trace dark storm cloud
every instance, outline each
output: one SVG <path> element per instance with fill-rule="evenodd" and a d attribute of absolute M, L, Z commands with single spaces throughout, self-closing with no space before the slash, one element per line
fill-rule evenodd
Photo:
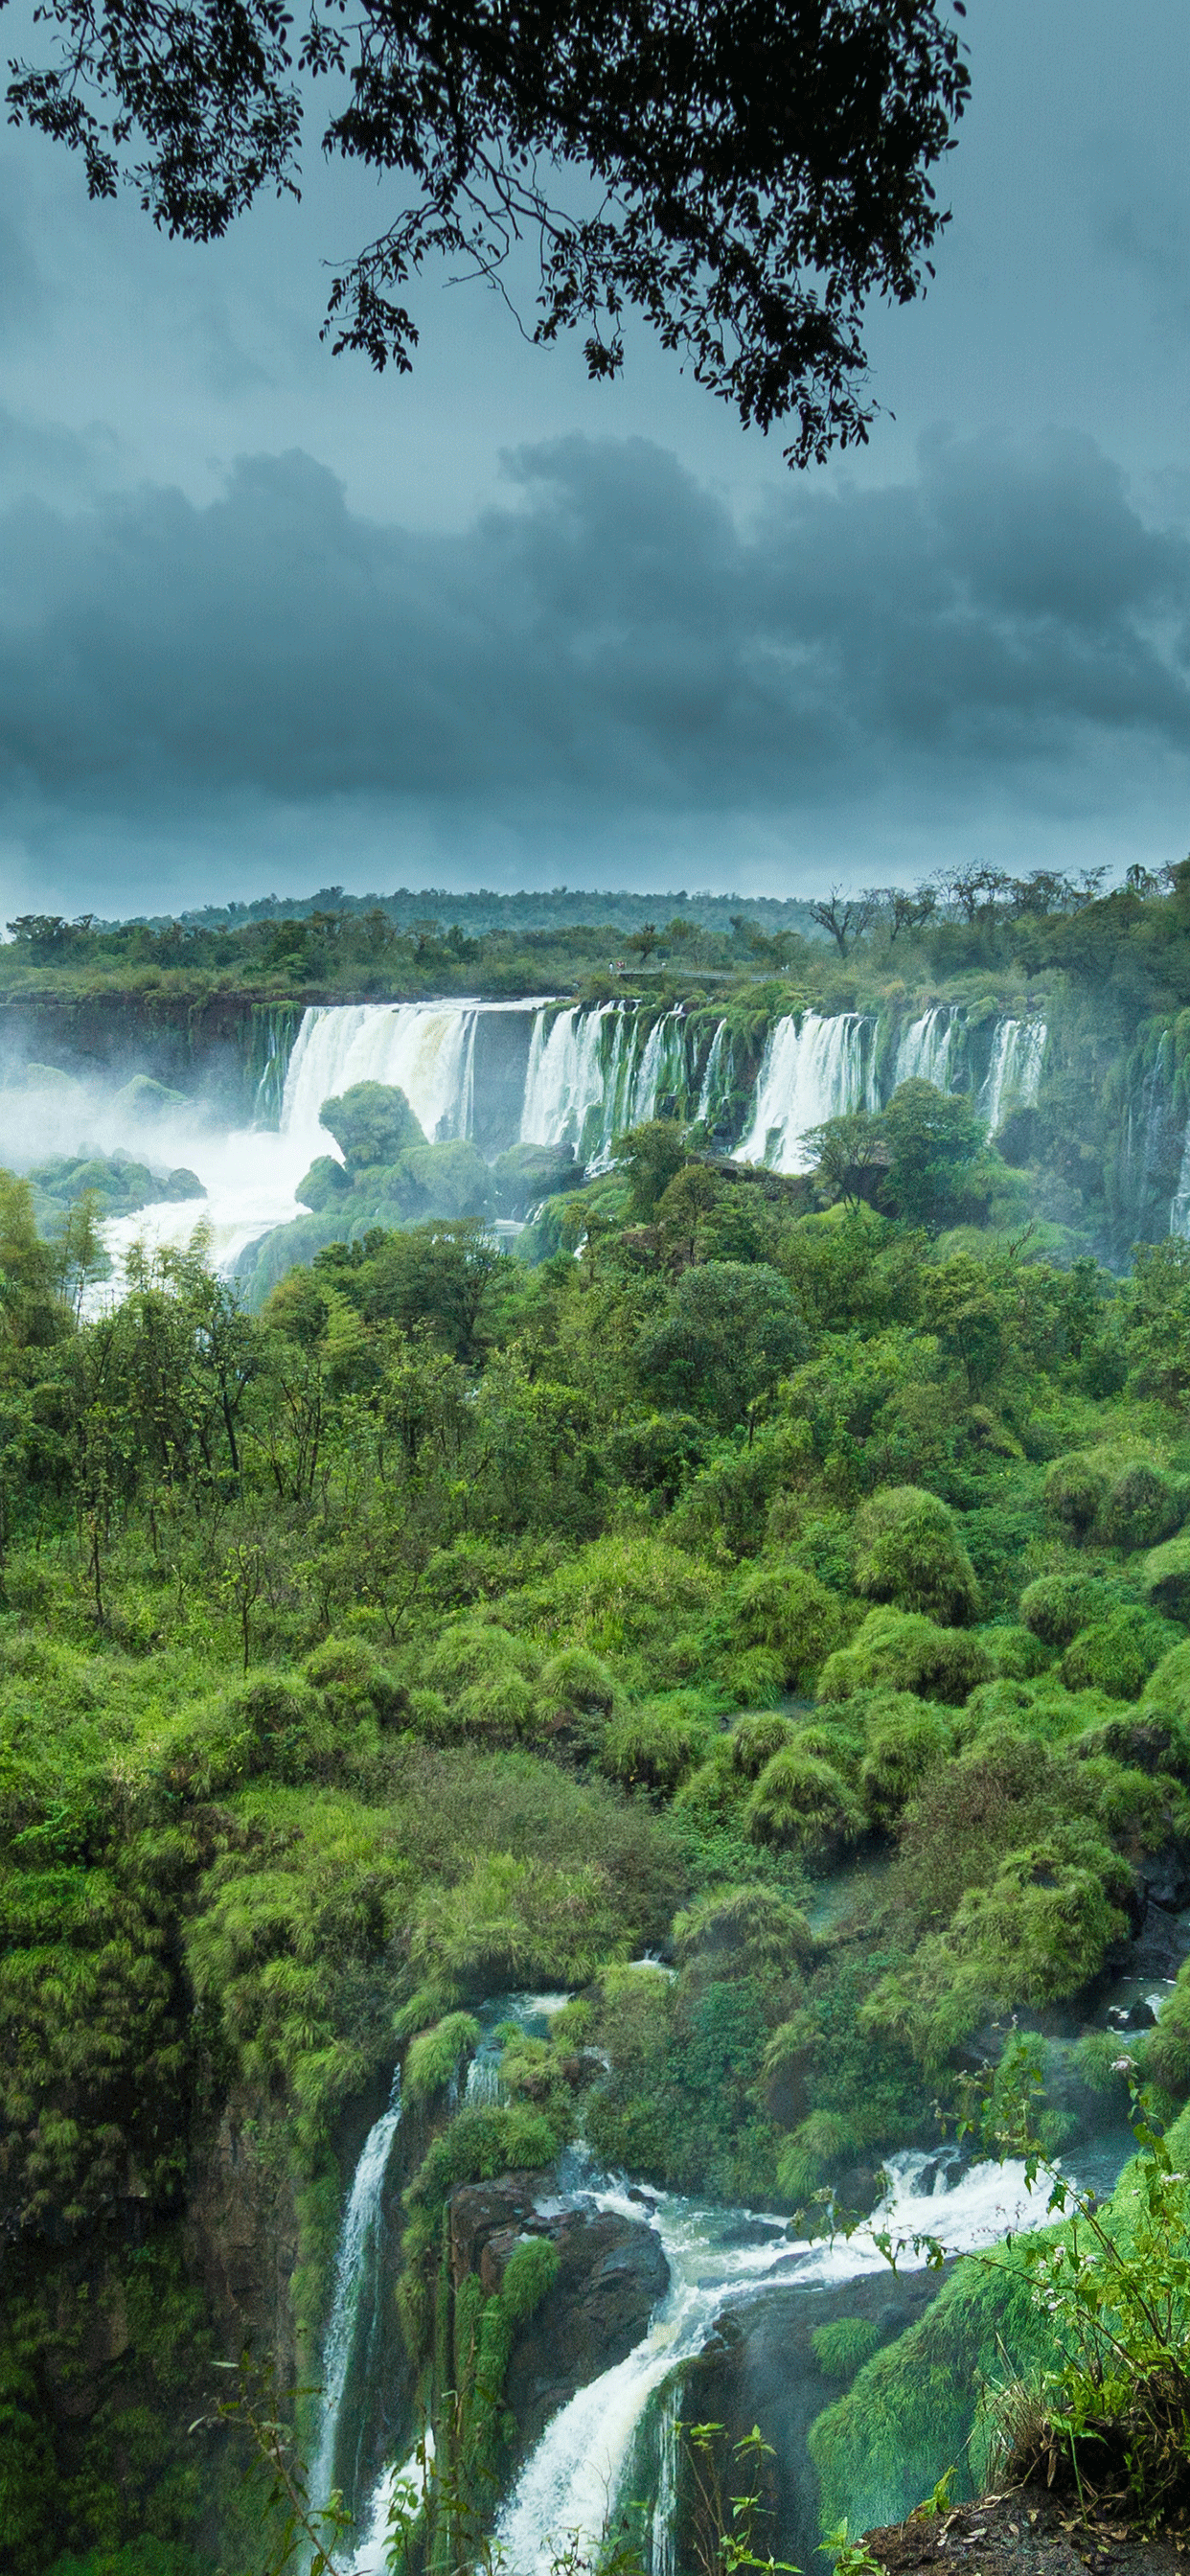
<path fill-rule="evenodd" d="M 567 808 L 787 813 L 919 788 L 961 810 L 987 797 L 1078 809 L 1089 764 L 1120 791 L 1164 760 L 1180 777 L 1190 752 L 1190 553 L 1182 534 L 1145 525 L 1115 468 L 1085 439 L 1021 448 L 989 439 L 931 445 L 912 484 L 873 490 L 790 483 L 747 531 L 662 449 L 571 439 L 518 456 L 511 501 L 457 536 L 426 536 L 354 517 L 332 475 L 302 454 L 242 461 L 217 502 L 198 508 L 170 489 L 96 499 L 83 510 L 27 504 L 0 517 L 0 764 L 10 813 L 198 813 L 239 796 L 303 806 L 350 796 L 527 815 Z"/>

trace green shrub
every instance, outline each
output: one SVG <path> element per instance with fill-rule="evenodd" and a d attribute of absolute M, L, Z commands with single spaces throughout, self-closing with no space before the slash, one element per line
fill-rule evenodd
<path fill-rule="evenodd" d="M 717 1667 L 717 1676 L 731 1704 L 736 1707 L 765 1709 L 766 1705 L 782 1695 L 785 1687 L 785 1670 L 782 1658 L 774 1649 L 757 1646 L 724 1658 Z"/>
<path fill-rule="evenodd" d="M 685 1966 L 695 1963 L 716 1976 L 755 1976 L 771 1983 L 809 1965 L 817 1950 L 805 1913 L 785 1894 L 773 1888 L 751 1885 L 717 1891 L 675 1918 L 673 1933 L 675 1957 Z"/>
<path fill-rule="evenodd" d="M 882 2339 L 880 2329 L 874 2320 L 858 2316 L 838 2318 L 814 2330 L 810 2339 L 815 2360 L 823 2377 L 848 2386 L 858 2371 L 879 2347 Z"/>
<path fill-rule="evenodd" d="M 1190 2094 L 1190 1966 L 1184 1965 L 1180 1971 L 1173 1993 L 1164 2003 L 1155 2028 L 1142 2036 L 1140 2052 L 1145 2081 L 1157 2084 L 1170 2099 L 1182 2105 Z"/>
<path fill-rule="evenodd" d="M 866 1748 L 860 1774 L 861 1793 L 872 1823 L 882 1830 L 890 1830 L 923 1781 L 947 1757 L 952 1749 L 950 1731 L 935 1709 L 905 1695 L 900 1705 L 890 1701 L 885 1714 L 871 1713 L 866 1735 Z"/>
<path fill-rule="evenodd" d="M 755 1780 L 767 1762 L 791 1740 L 796 1731 L 793 1722 L 776 1711 L 745 1715 L 737 1720 L 729 1736 L 730 1758 L 734 1769 L 746 1780 Z"/>
<path fill-rule="evenodd" d="M 1035 1678 L 1048 1669 L 1052 1661 L 1052 1651 L 1041 1638 L 1027 1626 L 1005 1625 L 985 1628 L 980 1632 L 980 1641 L 991 1660 L 996 1674 L 1005 1678 L 1024 1680 Z"/>
<path fill-rule="evenodd" d="M 1105 1468 L 1083 1453 L 1073 1453 L 1053 1461 L 1045 1477 L 1044 1498 L 1047 1511 L 1068 1538 L 1077 1542 L 1088 1536 L 1097 1521 L 1108 1491 L 1108 1477 Z"/>
<path fill-rule="evenodd" d="M 755 1783 L 746 1808 L 747 1829 L 755 1842 L 797 1849 L 810 1866 L 826 1866 L 846 1845 L 859 1839 L 864 1827 L 863 1811 L 830 1761 L 804 1750 L 796 1741 L 771 1758 Z"/>
<path fill-rule="evenodd" d="M 427 1144 L 424 1132 L 401 1088 L 363 1081 L 321 1104 L 320 1121 L 343 1151 L 350 1171 L 392 1166 L 407 1149 Z"/>
<path fill-rule="evenodd" d="M 409 2104 L 424 2104 L 446 2088 L 458 2074 L 464 2059 L 474 2051 L 480 2036 L 479 2025 L 470 2014 L 455 2012 L 444 2017 L 431 2029 L 413 2038 L 407 2051 L 402 2071 L 402 2095 Z"/>
<path fill-rule="evenodd" d="M 535 1733 L 538 1706 L 530 1683 L 514 1668 L 496 1669 L 488 1678 L 459 1690 L 451 1712 L 450 1736 L 463 1740 L 468 1738 L 510 1745 Z"/>
<path fill-rule="evenodd" d="M 406 1712 L 407 1694 L 386 1669 L 372 1648 L 360 1637 L 330 1637 L 305 1662 L 306 1679 L 321 1692 L 335 1715 L 360 1715 L 372 1710 L 382 1723 L 394 1723 Z"/>
<path fill-rule="evenodd" d="M 1073 1572 L 1044 1576 L 1029 1586 L 1020 1599 L 1020 1617 L 1025 1626 L 1051 1648 L 1063 1648 L 1091 1621 L 1104 1602 L 1104 1588 L 1101 1581 L 1089 1573 Z"/>
<path fill-rule="evenodd" d="M 709 1738 L 707 1726 L 661 1703 L 645 1703 L 609 1720 L 599 1752 L 600 1769 L 627 1789 L 642 1787 L 656 1794 L 671 1795 L 705 1755 Z"/>
<path fill-rule="evenodd" d="M 1154 1710 L 1147 1702 L 1143 1708 L 1105 1721 L 1081 1733 L 1070 1749 L 1080 1759 L 1103 1757 L 1150 1775 L 1166 1773 L 1184 1784 L 1190 1784 L 1190 1728 L 1185 1719 Z"/>
<path fill-rule="evenodd" d="M 1139 1697 L 1146 1681 L 1173 1643 L 1173 1630 L 1157 1613 L 1138 1606 L 1122 1605 L 1080 1632 L 1067 1649 L 1062 1662 L 1062 1677 L 1069 1690 L 1098 1689 L 1115 1699 L 1131 1700 Z"/>
<path fill-rule="evenodd" d="M 1190 1624 L 1190 1532 L 1181 1532 L 1163 1545 L 1151 1549 L 1145 1558 L 1140 1574 L 1140 1586 L 1145 1599 L 1153 1609 L 1184 1624 Z"/>
<path fill-rule="evenodd" d="M 844 1700 L 863 1689 L 883 1687 L 912 1692 L 915 1696 L 960 1705 L 975 1686 L 991 1677 L 992 1662 L 981 1642 L 962 1630 L 940 1628 L 923 1616 L 883 1607 L 870 1613 L 851 1645 L 830 1657 L 820 1673 L 817 1696 L 822 1700 Z"/>
<path fill-rule="evenodd" d="M 574 1710 L 584 1714 L 610 1715 L 615 1697 L 615 1685 L 607 1664 L 584 1647 L 570 1646 L 560 1650 L 547 1661 L 541 1673 L 541 1696 L 552 1708 Z"/>
<path fill-rule="evenodd" d="M 825 1657 L 845 1641 L 851 1623 L 839 1597 L 803 1566 L 789 1562 L 759 1564 L 749 1571 L 739 1586 L 735 1624 L 736 1634 L 743 1648 L 763 1648 L 779 1659 L 779 1687 L 793 1689 L 809 1685 Z"/>
<path fill-rule="evenodd" d="M 808 2114 L 779 2152 L 777 2167 L 778 2189 L 786 2200 L 797 2202 L 827 2183 L 831 2170 L 854 2157 L 864 2143 L 854 2123 L 839 2113 L 820 2108 Z"/>
<path fill-rule="evenodd" d="M 1151 1548 L 1172 1535 L 1187 1515 L 1181 1482 L 1150 1461 L 1140 1459 L 1129 1462 L 1109 1485 L 1099 1514 L 1098 1534 L 1105 1544 L 1127 1550 Z"/>
<path fill-rule="evenodd" d="M 1175 1717 L 1190 1725 L 1190 1641 L 1171 1648 L 1149 1676 L 1144 1693 L 1145 1712 L 1152 1710 Z"/>
<path fill-rule="evenodd" d="M 966 1627 L 979 1616 L 979 1591 L 971 1561 L 955 1529 L 948 1505 L 919 1487 L 903 1486 L 884 1489 L 862 1505 L 856 1517 L 855 1584 L 860 1594 L 910 1612 L 920 1612 L 945 1627 Z"/>
<path fill-rule="evenodd" d="M 500 2282 L 499 2297 L 510 2319 L 517 2324 L 524 2323 L 533 2315 L 556 2281 L 561 2259 L 557 2248 L 548 2238 L 530 2237 L 515 2247 L 506 2265 Z"/>
<path fill-rule="evenodd" d="M 1127 1932 L 1131 1874 L 1126 1864 L 1086 1827 L 1055 1830 L 1046 1841 L 1006 1854 L 990 1885 L 971 1888 L 961 1898 L 947 1931 L 923 1940 L 907 1967 L 887 1973 L 861 2010 L 861 2025 L 876 2035 L 897 2040 L 929 2067 L 938 2066 L 961 2040 L 992 2011 L 1052 2004 L 1078 1992 L 1100 1973 L 1109 1947 Z"/>
<path fill-rule="evenodd" d="M 449 1623 L 441 1632 L 423 1667 L 423 1680 L 428 1687 L 452 1697 L 469 1688 L 481 1688 L 512 1674 L 525 1679 L 536 1674 L 540 1659 L 530 1642 L 489 1621 L 465 1619 Z"/>

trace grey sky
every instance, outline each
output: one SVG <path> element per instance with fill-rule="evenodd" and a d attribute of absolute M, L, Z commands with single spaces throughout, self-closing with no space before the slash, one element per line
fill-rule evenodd
<path fill-rule="evenodd" d="M 1180 856 L 1190 839 L 1190 367 L 1190 218 L 1185 11 L 1171 0 L 971 0 L 974 101 L 948 169 L 955 218 L 924 305 L 871 318 L 875 391 L 891 411 L 861 458 L 796 479 L 642 338 L 620 387 L 588 388 L 577 351 L 534 352 L 481 289 L 422 290 L 422 358 L 413 380 L 380 379 L 318 344 L 325 259 L 373 229 L 371 184 L 315 164 L 302 208 L 261 206 L 226 243 L 201 252 L 161 242 L 131 205 L 89 207 L 77 167 L 22 134 L 0 144 L 0 877 L 4 912 L 31 903 L 115 910 L 338 882 L 712 883 L 798 892 L 836 875 L 866 882 L 927 871 L 961 847 L 1026 864 Z"/>

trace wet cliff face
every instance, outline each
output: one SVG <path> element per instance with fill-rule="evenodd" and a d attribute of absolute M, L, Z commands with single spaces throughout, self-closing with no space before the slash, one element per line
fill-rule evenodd
<path fill-rule="evenodd" d="M 821 2537 L 818 2484 L 807 2449 L 808 2432 L 819 2414 L 841 2394 L 845 2382 L 824 2370 L 815 2351 L 814 2335 L 843 2318 L 860 2321 L 870 2330 L 870 2349 L 894 2340 L 923 2313 L 938 2293 L 945 2273 L 921 2271 L 859 2278 L 792 2298 L 785 2292 L 761 2293 L 744 2307 L 723 2317 L 711 2342 L 686 2372 L 682 2398 L 683 2419 L 722 2426 L 718 2450 L 725 2491 L 730 2491 L 730 2451 L 759 2424 L 773 2452 L 766 2468 L 763 2517 L 758 2517 L 755 2547 L 803 2569 L 813 2568 Z M 688 2468 L 679 2474 L 677 2565 L 698 2564 L 698 2503 Z"/>

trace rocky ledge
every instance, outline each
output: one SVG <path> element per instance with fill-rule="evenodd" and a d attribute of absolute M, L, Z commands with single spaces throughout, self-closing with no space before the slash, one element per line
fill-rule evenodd
<path fill-rule="evenodd" d="M 625 2358 L 646 2333 L 652 2312 L 669 2287 L 669 2268 L 656 2231 L 646 2223 L 608 2212 L 560 2206 L 547 2200 L 548 2175 L 515 2174 L 455 2190 L 450 2205 L 452 2267 L 456 2288 L 469 2273 L 477 2273 L 486 2293 L 498 2292 L 511 2254 L 527 2235 L 548 2238 L 560 2258 L 555 2282 L 514 2342 L 505 2381 L 504 2399 L 516 2422 L 520 2450 L 537 2439 L 554 2413 L 584 2386 Z"/>
<path fill-rule="evenodd" d="M 1190 2517 L 1184 2512 L 1152 2534 L 1113 2518 L 1083 2518 L 1075 2502 L 1040 2485 L 1030 2485 L 937 2513 L 918 2513 L 904 2523 L 868 2533 L 864 2545 L 872 2560 L 889 2576 L 1027 2576 L 1137 2576 L 1171 2576 L 1190 2567 Z"/>

